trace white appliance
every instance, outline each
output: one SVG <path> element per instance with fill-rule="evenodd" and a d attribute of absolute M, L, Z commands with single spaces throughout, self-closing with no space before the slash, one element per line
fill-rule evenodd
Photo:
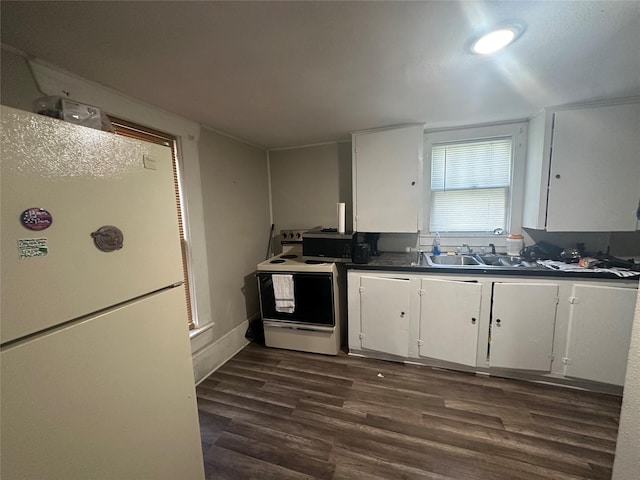
<path fill-rule="evenodd" d="M 343 342 L 344 333 L 342 319 L 346 318 L 344 270 L 334 262 L 310 259 L 303 256 L 302 245 L 303 230 L 282 230 L 283 253 L 275 256 L 257 265 L 257 272 L 260 300 L 260 305 L 266 346 L 287 349 L 332 355 L 337 355 Z M 289 282 L 291 303 L 282 308 L 278 308 L 280 281 Z"/>
<path fill-rule="evenodd" d="M 1 396 L 0 400 L 1 458 L 2 479 L 204 479 L 204 474 L 188 330 L 181 255 L 170 149 L 2 106 L 1 157 Z"/>

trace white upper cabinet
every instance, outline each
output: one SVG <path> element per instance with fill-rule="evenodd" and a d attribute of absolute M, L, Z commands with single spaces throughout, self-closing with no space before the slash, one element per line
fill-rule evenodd
<path fill-rule="evenodd" d="M 640 103 L 627 103 L 543 112 L 530 121 L 527 157 L 525 198 L 523 226 L 550 231 L 632 231 L 638 228 L 636 213 L 640 199 Z"/>
<path fill-rule="evenodd" d="M 352 138 L 353 158 L 353 192 L 354 230 L 361 232 L 379 232 L 416 233 L 422 226 L 422 196 L 423 124 L 376 131 L 354 133 Z"/>

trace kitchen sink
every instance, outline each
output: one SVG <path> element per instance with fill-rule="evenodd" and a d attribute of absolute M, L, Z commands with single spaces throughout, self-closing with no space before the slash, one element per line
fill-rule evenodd
<path fill-rule="evenodd" d="M 490 254 L 485 255 L 476 255 L 477 258 L 483 263 L 488 266 L 507 266 L 505 267 L 515 266 L 521 264 L 522 260 L 520 257 L 514 256 L 502 255 Z"/>
<path fill-rule="evenodd" d="M 437 256 L 431 255 L 426 257 L 427 261 L 430 265 L 463 266 L 473 266 L 482 265 L 481 261 L 473 256 L 467 255 L 463 255 L 449 256 L 445 255 Z"/>
<path fill-rule="evenodd" d="M 437 256 L 425 254 L 426 264 L 433 267 L 438 267 L 485 268 L 533 267 L 536 265 L 524 263 L 521 257 L 504 255 L 505 254 L 483 254 L 441 255 Z"/>

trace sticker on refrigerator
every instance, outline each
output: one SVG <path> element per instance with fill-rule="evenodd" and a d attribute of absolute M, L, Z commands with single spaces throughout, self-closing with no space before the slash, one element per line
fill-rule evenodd
<path fill-rule="evenodd" d="M 48 252 L 47 238 L 34 238 L 32 239 L 18 239 L 18 249 L 21 259 L 27 258 L 40 257 L 46 256 Z"/>
<path fill-rule="evenodd" d="M 29 208 L 20 214 L 20 221 L 23 226 L 29 230 L 38 231 L 46 229 L 50 227 L 53 221 L 52 215 L 45 208 Z"/>

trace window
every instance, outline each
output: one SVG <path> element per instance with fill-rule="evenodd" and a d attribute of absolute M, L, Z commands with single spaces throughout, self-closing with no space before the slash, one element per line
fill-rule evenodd
<path fill-rule="evenodd" d="M 177 137 L 145 127 L 109 115 L 109 119 L 116 134 L 166 146 L 170 148 L 172 153 L 173 166 L 174 186 L 179 227 L 179 232 L 182 250 L 183 273 L 189 329 L 191 330 L 195 328 L 195 324 L 193 316 L 191 289 L 189 278 L 188 262 L 189 258 L 187 249 L 188 245 L 184 225 L 180 191 L 178 165 L 176 147 Z"/>
<path fill-rule="evenodd" d="M 431 185 L 430 232 L 493 232 L 496 228 L 507 229 L 512 171 L 512 137 L 499 137 L 484 139 L 437 144 L 432 145 L 431 158 Z"/>

